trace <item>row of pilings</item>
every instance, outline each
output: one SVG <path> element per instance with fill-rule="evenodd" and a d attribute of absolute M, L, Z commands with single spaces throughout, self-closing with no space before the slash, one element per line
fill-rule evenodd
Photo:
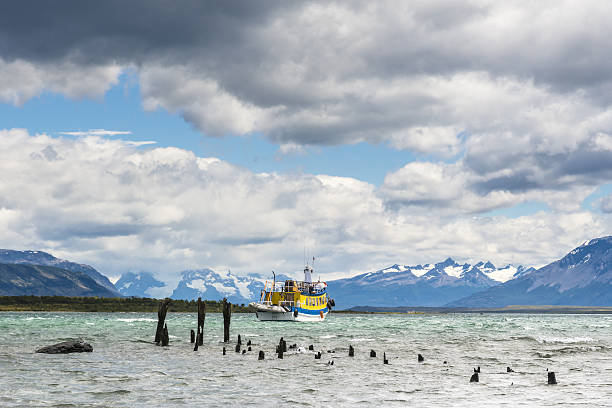
<path fill-rule="evenodd" d="M 154 341 L 156 345 L 167 346 L 169 345 L 169 338 L 167 325 L 165 322 L 166 317 L 171 301 L 168 297 L 159 302 L 158 311 L 158 319 L 156 332 Z M 194 343 L 194 351 L 197 351 L 199 346 L 203 346 L 203 337 L 206 309 L 206 304 L 200 297 L 197 301 L 198 318 L 197 321 L 197 331 L 191 330 L 191 343 Z M 222 307 L 224 326 L 224 342 L 229 342 L 230 336 L 231 308 L 231 303 L 224 298 Z"/>
<path fill-rule="evenodd" d="M 166 316 L 170 303 L 170 299 L 166 298 L 160 302 L 158 309 L 158 319 L 157 328 L 155 336 L 155 344 L 163 346 L 169 346 L 169 340 L 168 329 L 165 323 Z M 194 351 L 197 351 L 199 346 L 203 346 L 203 336 L 206 308 L 205 302 L 198 298 L 197 303 L 198 316 L 197 323 L 197 332 L 191 331 L 191 343 L 194 343 Z M 224 343 L 228 343 L 230 339 L 231 303 L 224 298 L 222 307 L 224 327 Z M 287 350 L 287 344 L 282 336 L 276 348 L 277 359 L 283 359 Z M 246 354 L 247 351 L 251 351 L 251 340 L 247 342 L 247 349 L 241 349 L 242 345 L 242 340 L 241 335 L 238 335 L 235 350 L 236 353 Z M 472 383 L 479 383 L 480 365 L 474 371 L 469 380 Z M 556 377 L 554 372 L 548 371 L 548 375 L 547 384 L 552 385 L 557 384 Z M 355 357 L 355 350 L 353 346 L 349 344 L 348 357 Z M 425 359 L 422 354 L 417 354 L 417 363 L 423 363 Z M 265 354 L 261 349 L 258 354 L 258 360 L 265 360 Z M 313 355 L 316 360 L 320 360 L 322 355 L 320 350 Z M 385 352 L 383 353 L 383 364 L 390 364 Z M 376 358 L 376 351 L 372 349 L 369 353 L 370 358 Z M 514 373 L 513 368 L 507 367 L 506 373 Z M 314 345 L 308 345 L 308 351 L 314 351 Z M 297 344 L 293 344 L 288 348 L 297 349 Z M 223 355 L 226 355 L 226 349 L 224 346 L 222 350 Z M 335 361 L 331 360 L 326 364 L 333 365 Z M 448 364 L 445 360 L 443 364 Z"/>

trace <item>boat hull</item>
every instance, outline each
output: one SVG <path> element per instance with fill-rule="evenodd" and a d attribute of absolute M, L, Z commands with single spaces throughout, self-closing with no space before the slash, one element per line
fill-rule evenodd
<path fill-rule="evenodd" d="M 270 306 L 253 303 L 251 304 L 256 310 L 256 316 L 259 321 L 287 321 L 310 322 L 319 322 L 325 320 L 329 310 L 327 308 L 315 311 L 313 310 L 306 310 L 299 308 L 292 308 L 286 311 L 282 308 L 278 306 Z"/>

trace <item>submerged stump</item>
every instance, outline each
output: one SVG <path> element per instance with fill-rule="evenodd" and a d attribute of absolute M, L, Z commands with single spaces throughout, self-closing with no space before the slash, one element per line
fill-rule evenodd
<path fill-rule="evenodd" d="M 424 357 L 420 354 L 418 354 L 417 358 L 418 362 L 424 362 Z"/>

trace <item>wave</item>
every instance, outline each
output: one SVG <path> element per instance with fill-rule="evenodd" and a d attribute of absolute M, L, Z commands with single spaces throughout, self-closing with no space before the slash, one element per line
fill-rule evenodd
<path fill-rule="evenodd" d="M 585 343 L 592 342 L 595 340 L 590 337 L 543 337 L 539 336 L 534 338 L 538 343 L 557 343 L 566 344 Z"/>

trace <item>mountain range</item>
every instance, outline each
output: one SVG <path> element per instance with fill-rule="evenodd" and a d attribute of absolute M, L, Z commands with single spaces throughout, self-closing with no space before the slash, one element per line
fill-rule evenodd
<path fill-rule="evenodd" d="M 455 307 L 501 307 L 509 305 L 573 305 L 606 306 L 612 305 L 612 236 L 589 240 L 573 250 L 560 260 L 551 263 L 537 270 L 533 270 L 514 279 L 461 299 L 449 302 L 446 306 Z"/>
<path fill-rule="evenodd" d="M 466 263 L 460 264 L 450 258 L 438 263 L 411 266 L 397 264 L 378 270 L 342 279 L 327 281 L 330 295 L 335 300 L 337 309 L 345 309 L 357 306 L 390 307 L 396 306 L 501 307 L 508 305 L 567 305 L 612 306 L 612 236 L 590 240 L 576 248 L 561 259 L 539 269 L 508 265 L 499 268 L 490 262 Z M 114 285 L 103 275 L 90 266 L 59 259 L 41 251 L 24 251 L 0 250 L 0 295 L 15 294 L 64 294 L 72 296 L 149 296 L 148 290 L 166 285 L 146 272 L 126 273 Z M 176 299 L 195 299 L 199 297 L 209 300 L 227 298 L 231 303 L 243 304 L 258 299 L 266 280 L 257 275 L 238 276 L 229 272 L 221 273 L 208 268 L 182 271 L 180 281 L 170 296 Z M 292 278 L 279 274 L 277 282 Z"/>
<path fill-rule="evenodd" d="M 383 269 L 344 279 L 328 281 L 328 289 L 339 308 L 345 308 L 368 305 L 373 306 L 395 306 L 400 305 L 441 306 L 452 300 L 457 300 L 507 281 L 531 271 L 521 266 L 517 267 L 510 265 L 498 268 L 490 262 L 479 262 L 473 265 L 466 263 L 460 264 L 450 258 L 440 263 L 411 266 L 393 265 Z"/>
<path fill-rule="evenodd" d="M 19 264 L 49 266 L 77 273 L 75 276 L 78 278 L 78 273 L 82 273 L 88 276 L 94 281 L 96 285 L 106 289 L 106 291 L 100 291 L 96 286 L 86 287 L 96 293 L 102 293 L 98 295 L 88 295 L 91 296 L 122 296 L 121 294 L 105 275 L 102 274 L 92 267 L 88 265 L 76 263 L 57 258 L 50 254 L 42 251 L 33 251 L 29 250 L 23 251 L 0 249 L 0 263 L 9 264 Z M 44 292 L 44 287 L 35 289 L 39 292 Z M 68 296 L 88 296 L 86 295 L 65 295 Z M 29 272 L 36 274 L 33 270 Z M 0 282 L 4 282 L 3 278 Z"/>

